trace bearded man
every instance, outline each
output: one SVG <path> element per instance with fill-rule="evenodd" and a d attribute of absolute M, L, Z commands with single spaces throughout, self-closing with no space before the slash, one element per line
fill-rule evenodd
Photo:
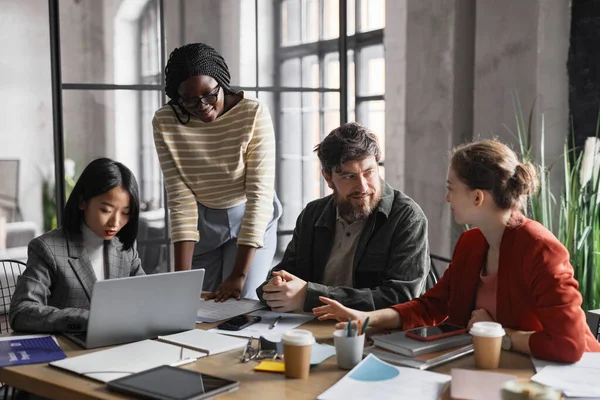
<path fill-rule="evenodd" d="M 333 194 L 308 204 L 298 217 L 293 236 L 280 263 L 272 269 L 268 278 L 257 290 L 258 297 L 276 312 L 308 311 L 321 304 L 319 297 L 324 296 L 338 301 L 348 307 L 360 310 L 374 310 L 405 302 L 421 295 L 426 290 L 426 280 L 430 267 L 426 217 L 420 207 L 411 199 L 382 180 L 379 173 L 380 149 L 375 134 L 362 125 L 353 122 L 334 129 L 315 149 L 321 163 L 323 176 Z"/>

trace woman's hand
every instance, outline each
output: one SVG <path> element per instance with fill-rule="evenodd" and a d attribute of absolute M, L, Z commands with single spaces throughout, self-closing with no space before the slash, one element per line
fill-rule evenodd
<path fill-rule="evenodd" d="M 471 317 L 468 323 L 467 330 L 470 330 L 474 322 L 483 322 L 485 321 L 490 322 L 495 322 L 494 320 L 486 310 L 482 308 L 474 310 L 471 314 Z"/>
<path fill-rule="evenodd" d="M 235 276 L 232 274 L 220 285 L 214 293 L 210 294 L 205 298 L 208 300 L 215 299 L 216 302 L 223 302 L 232 297 L 238 300 L 240 299 L 242 289 L 243 289 L 246 280 L 245 276 L 239 275 Z"/>
<path fill-rule="evenodd" d="M 244 245 L 238 245 L 238 249 L 236 254 L 236 258 L 234 264 L 233 269 L 228 278 L 224 280 L 214 293 L 211 294 L 206 297 L 207 300 L 214 299 L 218 302 L 223 302 L 232 297 L 239 300 L 249 272 L 256 250 L 256 248 Z"/>
<path fill-rule="evenodd" d="M 324 320 L 333 319 L 341 322 L 336 325 L 336 329 L 345 329 L 348 320 L 364 322 L 368 315 L 367 312 L 358 311 L 344 306 L 335 300 L 320 296 L 318 299 L 326 305 L 313 308 L 313 314 L 318 317 L 319 320 Z"/>

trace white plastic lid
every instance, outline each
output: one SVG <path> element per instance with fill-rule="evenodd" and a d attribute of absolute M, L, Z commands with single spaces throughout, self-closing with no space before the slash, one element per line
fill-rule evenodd
<path fill-rule="evenodd" d="M 517 380 L 505 382 L 502 386 L 502 392 L 507 392 L 514 396 L 521 395 L 530 399 L 543 400 L 561 400 L 561 395 L 557 391 L 549 387 L 543 386 L 537 383 Z"/>
<path fill-rule="evenodd" d="M 313 334 L 309 331 L 304 329 L 293 329 L 285 332 L 282 336 L 281 340 L 283 344 L 298 346 L 312 345 L 315 341 Z"/>
<path fill-rule="evenodd" d="M 500 337 L 505 335 L 505 332 L 501 324 L 493 322 L 475 322 L 472 326 L 469 332 L 472 336 L 492 337 Z"/>

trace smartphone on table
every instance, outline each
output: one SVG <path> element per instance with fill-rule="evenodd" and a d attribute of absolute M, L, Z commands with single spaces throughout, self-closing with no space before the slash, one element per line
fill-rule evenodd
<path fill-rule="evenodd" d="M 218 329 L 233 331 L 238 331 L 247 327 L 251 325 L 261 321 L 261 317 L 259 316 L 244 315 L 240 315 L 222 323 L 217 326 Z"/>
<path fill-rule="evenodd" d="M 447 337 L 461 334 L 466 333 L 466 328 L 461 327 L 456 325 L 445 323 L 435 326 L 426 326 L 413 329 L 407 331 L 406 336 L 410 338 L 422 341 L 430 341 Z"/>

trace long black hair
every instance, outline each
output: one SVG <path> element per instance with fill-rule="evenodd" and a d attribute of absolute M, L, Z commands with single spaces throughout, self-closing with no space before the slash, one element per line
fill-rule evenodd
<path fill-rule="evenodd" d="M 179 95 L 178 90 L 181 83 L 193 76 L 205 75 L 214 78 L 223 90 L 225 95 L 234 93 L 230 86 L 230 73 L 227 65 L 223 57 L 212 47 L 203 43 L 192 43 L 174 49 L 170 55 L 165 68 L 165 91 L 167 95 L 171 100 L 167 103 L 172 107 L 180 123 L 185 124 L 189 122 L 190 116 L 189 112 L 179 105 Z M 188 117 L 187 121 L 182 121 L 174 105 L 178 106 L 182 113 Z"/>
<path fill-rule="evenodd" d="M 128 250 L 132 248 L 137 237 L 139 217 L 139 198 L 137 182 L 132 172 L 123 164 L 107 158 L 100 158 L 93 161 L 85 168 L 74 187 L 65 206 L 62 221 L 63 228 L 71 234 L 81 234 L 81 226 L 84 221 L 84 212 L 79 207 L 80 201 L 87 202 L 92 198 L 103 194 L 117 187 L 121 187 L 128 192 L 130 198 L 129 213 L 129 221 L 116 235 L 123 244 L 123 250 Z"/>

